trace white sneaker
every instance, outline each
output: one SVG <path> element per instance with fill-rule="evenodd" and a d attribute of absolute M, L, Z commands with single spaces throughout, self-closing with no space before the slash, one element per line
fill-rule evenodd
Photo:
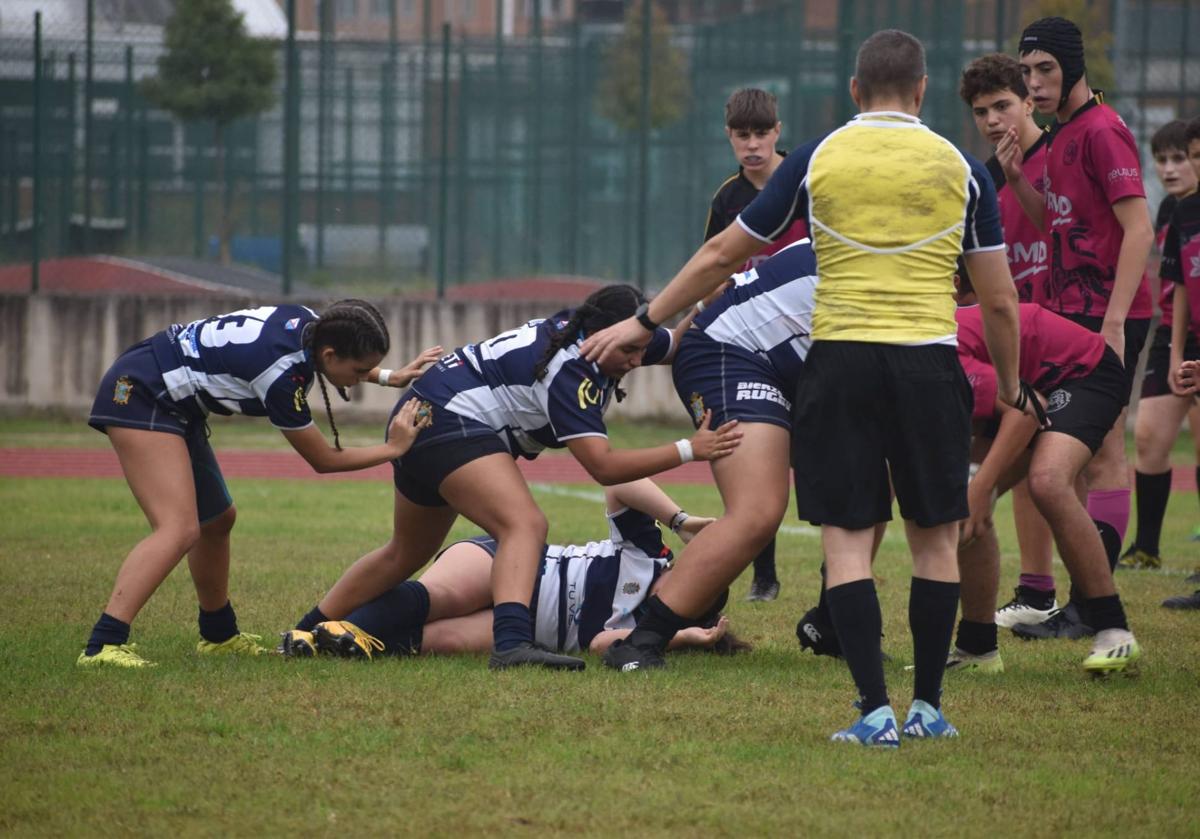
<path fill-rule="evenodd" d="M 1048 619 L 1058 608 L 1057 600 L 1053 601 L 1050 607 L 1044 610 L 1035 608 L 1026 603 L 1018 586 L 1014 593 L 1014 598 L 995 612 L 995 622 L 999 627 L 1010 628 L 1018 624 L 1039 624 Z"/>

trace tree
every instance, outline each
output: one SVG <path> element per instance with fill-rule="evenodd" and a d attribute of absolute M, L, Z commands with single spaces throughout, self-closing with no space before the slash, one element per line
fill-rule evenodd
<path fill-rule="evenodd" d="M 1108 53 L 1113 43 L 1113 36 L 1100 4 L 1094 4 L 1084 0 L 1038 0 L 1027 8 L 1022 17 L 1022 29 L 1038 19 L 1055 16 L 1071 20 L 1078 26 L 1083 35 L 1085 55 L 1086 74 L 1091 88 L 1111 91 L 1115 80 L 1114 69 Z"/>
<path fill-rule="evenodd" d="M 225 175 L 225 135 L 227 127 L 236 120 L 256 114 L 273 106 L 277 73 L 273 44 L 269 41 L 250 37 L 246 30 L 242 14 L 235 10 L 230 0 L 178 0 L 175 10 L 165 27 L 165 51 L 158 60 L 158 74 L 142 82 L 142 90 L 147 99 L 184 122 L 204 121 L 213 123 L 217 158 L 216 175 L 222 191 L 221 218 L 219 227 L 220 257 L 223 264 L 229 264 L 229 240 L 232 230 L 231 197 Z"/>
<path fill-rule="evenodd" d="M 621 36 L 607 49 L 605 56 L 606 73 L 599 86 L 598 111 L 623 131 L 638 130 L 642 75 L 642 0 L 638 0 L 627 7 Z M 680 118 L 688 104 L 689 88 L 685 54 L 671 43 L 670 32 L 665 14 L 658 5 L 652 3 L 651 54 L 650 127 L 656 129 L 670 124 Z"/>

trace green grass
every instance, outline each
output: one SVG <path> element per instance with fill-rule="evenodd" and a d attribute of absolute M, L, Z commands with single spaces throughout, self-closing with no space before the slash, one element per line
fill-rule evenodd
<path fill-rule="evenodd" d="M 0 484 L 0 587 L 7 605 L 0 623 L 0 763 L 8 772 L 0 791 L 0 833 L 7 835 L 308 835 L 603 834 L 696 836 L 898 834 L 985 836 L 1016 823 L 1027 834 L 1196 836 L 1195 698 L 1200 687 L 1200 615 L 1163 611 L 1160 599 L 1187 590 L 1182 580 L 1198 554 L 1186 536 L 1200 515 L 1192 494 L 1173 496 L 1163 539 L 1164 573 L 1122 572 L 1118 583 L 1146 654 L 1140 678 L 1090 682 L 1079 670 L 1086 642 L 1029 644 L 1000 640 L 1008 671 L 996 679 L 958 674 L 947 682 L 945 708 L 964 736 L 955 742 L 906 744 L 898 753 L 881 754 L 827 743 L 829 733 L 853 720 L 852 685 L 843 663 L 800 653 L 794 637 L 795 620 L 816 598 L 819 543 L 790 516 L 778 544 L 783 593 L 774 604 L 745 604 L 748 574 L 735 583 L 729 613 L 737 631 L 757 645 L 753 653 L 730 659 L 697 654 L 676 656 L 664 673 L 618 675 L 591 659 L 584 674 L 490 673 L 482 658 L 390 660 L 364 665 L 344 661 L 202 660 L 195 655 L 195 599 L 185 570 L 177 570 L 139 616 L 133 638 L 160 667 L 142 672 L 78 671 L 73 662 L 109 593 L 116 568 L 147 526 L 121 480 L 1 479 Z M 350 561 L 387 538 L 388 484 L 230 480 L 240 513 L 234 536 L 233 593 L 243 629 L 272 636 L 309 608 Z M 901 538 L 891 537 L 878 562 L 892 697 L 903 712 L 912 689 L 906 611 L 909 566 Z M 557 541 L 597 538 L 605 529 L 595 487 L 536 489 Z M 718 498 L 711 487 L 668 487 L 690 512 L 718 512 Z M 47 445 L 31 426 L 4 422 L 0 445 Z M 1015 581 L 1011 518 L 1001 502 L 1005 586 Z M 239 448 L 261 438 L 221 429 L 213 440 Z"/>

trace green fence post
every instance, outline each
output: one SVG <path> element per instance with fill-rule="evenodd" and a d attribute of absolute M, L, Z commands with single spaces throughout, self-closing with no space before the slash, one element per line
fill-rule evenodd
<path fill-rule="evenodd" d="M 470 225 L 470 204 L 467 193 L 467 185 L 470 174 L 470 146 L 468 141 L 469 97 L 469 86 L 467 40 L 465 33 L 461 39 L 459 59 L 459 86 L 455 111 L 456 120 L 455 167 L 455 203 L 457 210 L 455 222 L 456 238 L 456 283 L 461 284 L 465 279 L 467 272 L 468 229 Z"/>
<path fill-rule="evenodd" d="M 59 253 L 64 254 L 71 252 L 70 239 L 71 219 L 74 208 L 75 125 L 76 103 L 76 55 L 72 51 L 68 56 L 67 124 L 64 157 L 64 167 L 61 184 L 61 202 L 59 228 Z"/>
<path fill-rule="evenodd" d="M 491 176 L 493 180 L 492 207 L 492 277 L 497 278 L 503 275 L 503 249 L 504 232 L 503 225 L 503 197 L 505 180 L 502 153 L 504 116 L 506 112 L 504 53 L 504 0 L 496 0 L 495 43 L 495 94 L 493 98 L 493 146 Z"/>
<path fill-rule="evenodd" d="M 150 150 L 147 108 L 144 104 L 139 110 L 139 133 L 138 176 L 138 210 L 137 239 L 138 249 L 143 252 L 146 250 L 149 230 L 149 166 Z"/>
<path fill-rule="evenodd" d="M 638 288 L 645 292 L 647 280 L 649 193 L 650 86 L 652 81 L 651 58 L 651 47 L 653 12 L 652 0 L 642 0 L 640 83 L 640 93 L 638 123 L 638 154 L 639 158 L 637 216 L 637 258 L 636 275 Z"/>
<path fill-rule="evenodd" d="M 570 109 L 568 128 L 568 152 L 567 227 L 566 231 L 567 243 L 566 261 L 569 272 L 573 274 L 579 273 L 579 238 L 581 187 L 580 110 L 590 105 L 580 93 L 583 84 L 581 27 L 578 15 L 573 19 L 571 32 L 570 85 L 567 97 Z"/>
<path fill-rule="evenodd" d="M 838 5 L 837 61 L 834 88 L 835 112 L 839 123 L 844 123 L 851 117 L 851 101 L 845 90 L 853 71 L 854 62 L 855 4 L 852 0 L 842 0 Z"/>
<path fill-rule="evenodd" d="M 249 180 L 250 196 L 250 225 L 251 235 L 257 237 L 261 234 L 260 220 L 259 152 L 261 117 L 256 114 L 251 125 L 251 140 L 250 161 L 247 174 Z"/>
<path fill-rule="evenodd" d="M 42 12 L 36 11 L 34 17 L 33 131 L 33 184 L 31 230 L 31 293 L 38 293 L 40 282 L 41 201 L 42 171 L 42 79 L 43 75 L 42 58 Z"/>
<path fill-rule="evenodd" d="M 393 97 L 395 66 L 390 61 L 384 63 L 381 73 L 380 98 L 380 162 L 378 212 L 378 261 L 381 268 L 386 264 L 386 237 L 387 227 L 392 220 L 392 200 L 394 164 L 394 132 L 392 117 L 394 108 Z"/>
<path fill-rule="evenodd" d="M 119 129 L 114 122 L 108 133 L 108 149 L 107 172 L 105 196 L 105 212 L 110 222 L 116 218 L 118 211 L 120 172 L 119 160 L 120 156 L 119 141 Z"/>
<path fill-rule="evenodd" d="M 530 272 L 535 275 L 541 272 L 543 230 L 542 225 L 542 198 L 541 194 L 543 149 L 545 132 L 543 125 L 543 61 L 542 2 L 534 2 L 532 13 L 532 64 L 533 80 L 532 117 L 527 135 L 531 142 L 532 159 L 531 168 L 529 228 L 530 260 Z"/>
<path fill-rule="evenodd" d="M 353 67 L 347 66 L 344 73 L 344 88 L 345 110 L 343 168 L 345 194 L 344 199 L 346 220 L 351 224 L 355 221 L 353 210 L 354 197 L 353 168 L 353 161 L 354 87 Z"/>
<path fill-rule="evenodd" d="M 292 290 L 297 215 L 299 154 L 298 137 L 298 62 L 295 34 L 296 0 L 287 0 L 286 10 L 288 23 L 285 61 L 286 73 L 285 102 L 283 195 L 282 219 L 283 227 L 281 239 L 282 294 L 288 297 Z"/>
<path fill-rule="evenodd" d="M 1179 100 L 1178 112 L 1181 118 L 1187 114 L 1187 77 L 1186 70 L 1188 58 L 1188 52 L 1187 47 L 1190 28 L 1190 0 L 1182 0 L 1182 17 L 1180 31 L 1179 76 L 1178 88 L 1179 92 Z M 1148 57 L 1142 56 L 1142 62 L 1148 61 Z"/>
<path fill-rule="evenodd" d="M 315 261 L 317 266 L 323 268 L 325 263 L 325 208 L 326 146 L 328 110 L 327 106 L 329 34 L 333 5 L 331 0 L 318 0 L 319 30 L 317 91 L 318 97 L 317 119 L 316 180 L 315 212 L 316 216 L 316 248 Z"/>
<path fill-rule="evenodd" d="M 194 141 L 193 168 L 194 183 L 193 196 L 193 254 L 195 258 L 202 259 L 205 253 L 204 240 L 204 179 L 203 154 L 200 141 L 197 137 Z"/>
<path fill-rule="evenodd" d="M 447 264 L 448 195 L 449 159 L 448 149 L 449 137 L 450 23 L 444 22 L 442 26 L 440 140 L 440 153 L 438 193 L 437 262 L 437 299 L 444 299 L 446 282 Z"/>
<path fill-rule="evenodd" d="M 86 0 L 86 26 L 84 118 L 84 167 L 83 190 L 84 195 L 82 245 L 82 249 L 85 254 L 90 253 L 92 213 L 92 149 L 94 140 L 93 129 L 94 41 L 94 12 L 95 0 Z"/>
<path fill-rule="evenodd" d="M 133 117 L 134 105 L 133 49 L 130 44 L 125 51 L 124 125 L 123 164 L 124 213 L 126 238 L 131 230 L 133 223 L 133 197 L 134 169 L 133 161 L 134 129 Z"/>
<path fill-rule="evenodd" d="M 1004 52 L 1004 46 L 1006 19 L 1006 4 L 1005 0 L 995 0 L 996 5 L 995 14 L 995 52 Z"/>

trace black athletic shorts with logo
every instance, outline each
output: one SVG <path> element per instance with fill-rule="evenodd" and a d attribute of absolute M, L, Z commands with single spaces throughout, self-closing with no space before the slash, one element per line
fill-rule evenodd
<path fill-rule="evenodd" d="M 816 341 L 811 349 L 796 394 L 792 452 L 798 515 L 802 520 L 857 530 L 891 519 L 889 471 L 903 517 L 925 528 L 956 521 L 968 516 L 967 491 L 973 398 L 953 345 L 903 346 L 863 342 Z"/>
<path fill-rule="evenodd" d="M 1128 404 L 1129 395 L 1126 372 L 1117 354 L 1107 346 L 1100 362 L 1088 375 L 1065 381 L 1045 395 L 1047 399 L 1046 412 L 1051 424 L 1046 433 L 1063 433 L 1081 441 L 1095 454 L 1099 449 L 1109 431 L 1117 421 L 1123 408 Z"/>
<path fill-rule="evenodd" d="M 1173 395 L 1168 380 L 1170 360 L 1171 326 L 1163 323 L 1156 330 L 1149 349 L 1140 395 L 1144 398 Z M 1184 360 L 1193 360 L 1200 359 L 1200 342 L 1193 333 L 1189 332 L 1184 350 Z"/>
<path fill-rule="evenodd" d="M 1131 392 L 1139 358 L 1149 336 L 1150 319 L 1126 319 L 1124 326 L 1125 343 L 1123 361 L 1127 379 L 1124 400 L 1127 404 Z M 1062 316 L 1096 333 L 1100 333 L 1103 323 L 1103 317 L 1064 313 Z"/>

